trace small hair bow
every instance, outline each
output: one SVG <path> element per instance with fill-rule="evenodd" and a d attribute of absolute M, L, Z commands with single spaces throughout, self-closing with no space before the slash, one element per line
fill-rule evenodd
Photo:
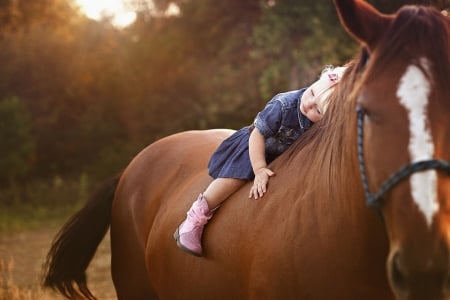
<path fill-rule="evenodd" d="M 338 79 L 338 74 L 334 73 L 329 73 L 328 76 L 329 80 L 333 83 L 337 83 L 339 78 Z"/>

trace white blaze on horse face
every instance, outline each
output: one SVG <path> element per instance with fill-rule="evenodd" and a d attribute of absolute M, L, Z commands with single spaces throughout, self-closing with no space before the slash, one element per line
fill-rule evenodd
<path fill-rule="evenodd" d="M 429 101 L 430 87 L 430 83 L 423 72 L 428 69 L 428 61 L 422 58 L 421 63 L 422 69 L 414 65 L 410 65 L 403 76 L 400 80 L 396 96 L 400 99 L 400 103 L 407 109 L 409 120 L 409 129 L 410 133 L 409 148 L 410 155 L 412 162 L 430 159 L 433 159 L 434 147 L 432 136 L 430 130 L 427 126 L 427 106 Z M 437 175 L 435 169 L 416 173 L 410 176 L 411 191 L 413 199 L 425 216 L 428 225 L 431 225 L 434 214 L 438 211 L 439 205 L 437 198 Z"/>

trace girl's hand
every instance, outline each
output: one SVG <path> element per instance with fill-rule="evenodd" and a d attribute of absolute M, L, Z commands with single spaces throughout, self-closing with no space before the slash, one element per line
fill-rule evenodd
<path fill-rule="evenodd" d="M 267 190 L 267 185 L 270 177 L 274 176 L 276 174 L 271 170 L 269 169 L 264 167 L 259 169 L 255 172 L 255 177 L 253 185 L 251 189 L 250 188 L 249 198 L 259 199 L 257 198 L 262 197 Z"/>

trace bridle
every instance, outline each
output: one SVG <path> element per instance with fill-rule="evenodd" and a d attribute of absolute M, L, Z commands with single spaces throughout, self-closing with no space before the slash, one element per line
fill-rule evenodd
<path fill-rule="evenodd" d="M 444 171 L 447 175 L 450 175 L 450 162 L 434 159 L 418 161 L 409 164 L 402 167 L 396 172 L 387 178 L 376 193 L 371 193 L 369 188 L 364 157 L 364 145 L 363 141 L 364 133 L 363 129 L 365 112 L 363 108 L 359 107 L 357 109 L 357 146 L 359 166 L 362 182 L 366 200 L 366 205 L 373 208 L 380 209 L 382 205 L 382 199 L 385 194 L 399 183 L 399 182 L 408 177 L 413 173 L 433 169 Z"/>

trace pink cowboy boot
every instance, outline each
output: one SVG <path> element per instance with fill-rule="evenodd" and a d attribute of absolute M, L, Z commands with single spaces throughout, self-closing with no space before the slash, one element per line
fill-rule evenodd
<path fill-rule="evenodd" d="M 213 216 L 213 212 L 209 208 L 205 198 L 201 193 L 197 199 L 187 213 L 187 218 L 183 222 L 177 229 L 174 234 L 174 238 L 177 242 L 177 246 L 181 249 L 191 254 L 199 257 L 203 255 L 201 240 L 203 229 L 209 220 Z"/>

